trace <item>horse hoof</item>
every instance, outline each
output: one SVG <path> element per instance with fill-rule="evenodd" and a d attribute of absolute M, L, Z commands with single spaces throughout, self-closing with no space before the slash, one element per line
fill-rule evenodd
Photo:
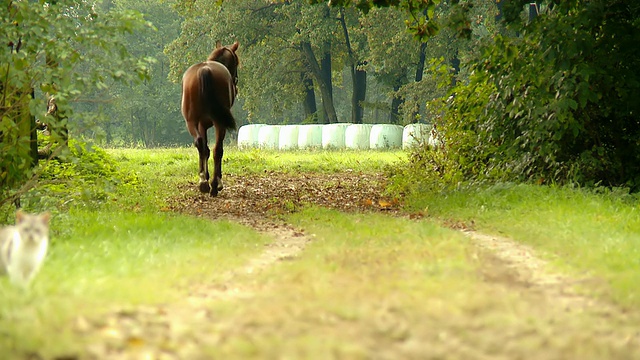
<path fill-rule="evenodd" d="M 220 191 L 223 189 L 223 184 L 221 178 L 218 178 L 217 186 L 217 190 Z"/>
<path fill-rule="evenodd" d="M 210 192 L 211 188 L 208 182 L 204 181 L 199 184 L 199 188 L 200 192 L 205 193 L 206 193 Z"/>
<path fill-rule="evenodd" d="M 217 197 L 218 193 L 218 190 L 216 188 L 212 188 L 210 194 L 211 197 Z"/>

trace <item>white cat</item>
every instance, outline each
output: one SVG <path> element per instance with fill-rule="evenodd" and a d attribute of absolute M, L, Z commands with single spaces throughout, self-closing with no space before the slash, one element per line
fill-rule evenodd
<path fill-rule="evenodd" d="M 18 210 L 16 214 L 16 226 L 8 226 L 0 229 L 0 275 L 8 275 L 12 283 L 23 286 L 27 286 L 40 269 L 46 256 L 49 239 L 49 226 L 50 214 L 46 213 L 38 215 L 31 215 Z"/>

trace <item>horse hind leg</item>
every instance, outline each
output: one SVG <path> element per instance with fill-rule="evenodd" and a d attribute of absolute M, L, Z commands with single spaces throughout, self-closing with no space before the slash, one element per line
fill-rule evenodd
<path fill-rule="evenodd" d="M 195 138 L 194 144 L 198 150 L 199 154 L 199 188 L 200 192 L 206 193 L 210 192 L 209 177 L 208 164 L 208 160 L 210 156 L 210 151 L 207 144 L 206 134 L 204 137 L 200 135 Z"/>
<path fill-rule="evenodd" d="M 214 148 L 214 171 L 213 178 L 211 184 L 211 189 L 210 195 L 213 197 L 217 196 L 218 192 L 223 189 L 221 164 L 224 151 L 223 146 L 224 139 L 226 134 L 226 130 L 224 126 L 220 125 L 216 125 L 215 132 L 216 130 L 216 140 Z"/>

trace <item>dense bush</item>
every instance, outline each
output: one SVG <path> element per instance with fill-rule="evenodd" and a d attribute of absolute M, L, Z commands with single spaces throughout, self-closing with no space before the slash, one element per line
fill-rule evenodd
<path fill-rule="evenodd" d="M 637 98 L 640 94 L 640 61 L 636 47 L 640 40 L 640 6 L 624 0 L 598 1 L 571 1 L 546 8 L 542 15 L 527 24 L 512 23 L 520 36 L 497 36 L 493 42 L 483 47 L 473 66 L 469 81 L 453 89 L 454 96 L 443 105 L 443 114 L 439 124 L 447 144 L 446 159 L 458 164 L 450 170 L 465 179 L 484 180 L 530 181 L 540 183 L 571 183 L 583 185 L 626 186 L 638 191 L 640 184 L 640 103 Z M 443 162 L 426 151 L 419 160 L 426 164 Z"/>

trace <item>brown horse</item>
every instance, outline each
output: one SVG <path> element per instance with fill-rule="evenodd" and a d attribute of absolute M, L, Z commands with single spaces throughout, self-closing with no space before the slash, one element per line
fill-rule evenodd
<path fill-rule="evenodd" d="M 201 192 L 209 192 L 211 196 L 217 196 L 218 192 L 223 189 L 221 164 L 223 155 L 223 143 L 227 129 L 232 130 L 236 129 L 236 122 L 230 110 L 234 102 L 237 92 L 237 70 L 239 61 L 236 52 L 238 48 L 238 41 L 230 46 L 222 46 L 218 40 L 215 48 L 206 61 L 192 66 L 184 73 L 182 83 L 182 99 L 181 108 L 188 130 L 194 139 L 194 143 L 199 153 L 199 188 Z M 215 126 L 216 141 L 213 149 L 214 153 L 214 169 L 213 178 L 209 184 L 208 160 L 210 156 L 210 151 L 208 147 L 207 130 Z"/>

